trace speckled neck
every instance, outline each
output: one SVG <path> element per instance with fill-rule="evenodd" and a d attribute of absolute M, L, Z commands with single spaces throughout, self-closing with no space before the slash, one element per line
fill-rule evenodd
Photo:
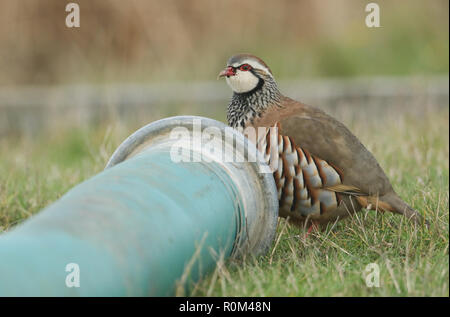
<path fill-rule="evenodd" d="M 265 79 L 260 79 L 260 82 L 256 88 L 249 92 L 243 93 L 233 93 L 231 101 L 228 107 L 227 116 L 228 124 L 232 127 L 238 129 L 244 129 L 247 125 L 252 123 L 255 118 L 262 116 L 266 109 L 272 106 L 276 106 L 281 107 L 281 94 L 275 81 L 271 76 Z"/>

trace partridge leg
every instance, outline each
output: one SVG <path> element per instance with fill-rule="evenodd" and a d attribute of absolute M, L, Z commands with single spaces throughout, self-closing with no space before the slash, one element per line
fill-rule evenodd
<path fill-rule="evenodd" d="M 319 228 L 316 222 L 312 221 L 311 220 L 311 225 L 310 225 L 306 234 L 305 233 L 305 238 L 307 238 L 312 231 L 318 231 Z"/>

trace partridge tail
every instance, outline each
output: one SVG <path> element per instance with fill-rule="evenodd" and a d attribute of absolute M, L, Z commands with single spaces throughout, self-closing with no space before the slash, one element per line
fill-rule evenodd
<path fill-rule="evenodd" d="M 396 193 L 392 192 L 380 197 L 366 196 L 358 196 L 357 198 L 359 203 L 364 207 L 370 209 L 377 209 L 383 211 L 388 211 L 400 214 L 404 216 L 408 219 L 413 221 L 418 224 L 422 224 L 425 223 L 428 227 L 429 225 L 428 221 L 423 218 L 418 212 L 403 201 Z"/>

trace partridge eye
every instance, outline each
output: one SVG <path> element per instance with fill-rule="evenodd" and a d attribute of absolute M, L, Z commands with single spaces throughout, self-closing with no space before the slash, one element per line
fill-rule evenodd
<path fill-rule="evenodd" d="M 251 68 L 252 67 L 248 64 L 244 64 L 240 66 L 240 70 L 243 71 L 249 71 Z"/>

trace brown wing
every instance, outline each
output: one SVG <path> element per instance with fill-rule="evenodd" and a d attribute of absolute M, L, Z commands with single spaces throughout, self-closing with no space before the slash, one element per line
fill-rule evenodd
<path fill-rule="evenodd" d="M 374 157 L 350 131 L 341 123 L 317 108 L 303 104 L 286 97 L 282 101 L 283 108 L 269 109 L 261 118 L 255 119 L 252 126 L 260 126 L 269 127 L 274 125 L 277 121 L 281 123 L 281 133 L 292 138 L 296 144 L 316 156 L 324 160 L 342 172 L 343 176 L 343 184 L 355 186 L 365 193 L 372 195 L 382 195 L 392 191 L 392 187 L 386 175 Z"/>

